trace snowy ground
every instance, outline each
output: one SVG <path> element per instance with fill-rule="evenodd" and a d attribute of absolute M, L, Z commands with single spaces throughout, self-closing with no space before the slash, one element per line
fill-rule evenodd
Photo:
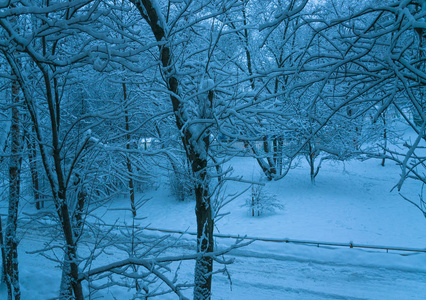
<path fill-rule="evenodd" d="M 217 223 L 217 232 L 245 236 L 287 238 L 303 240 L 329 241 L 347 243 L 367 244 L 421 248 L 426 247 L 426 221 L 422 214 L 415 207 L 404 200 L 396 190 L 390 192 L 398 181 L 400 168 L 390 161 L 385 167 L 381 167 L 378 160 L 371 159 L 363 162 L 355 160 L 348 162 L 326 162 L 320 171 L 315 186 L 311 184 L 307 167 L 303 162 L 279 182 L 265 182 L 265 190 L 276 195 L 279 202 L 285 206 L 284 210 L 258 217 L 251 217 L 244 201 L 250 196 L 250 190 L 226 206 L 222 212 L 230 212 Z M 139 223 L 143 225 L 156 228 L 170 228 L 195 232 L 194 202 L 177 202 L 166 188 L 162 188 L 150 194 L 151 200 L 140 209 L 140 216 L 147 218 Z M 256 167 L 255 162 L 248 158 L 238 158 L 231 161 L 235 170 L 234 176 L 242 175 L 248 180 L 258 180 L 261 176 Z M 400 193 L 416 201 L 420 192 L 418 183 L 407 181 Z M 232 192 L 244 190 L 248 184 L 230 183 L 226 191 Z M 111 220 L 126 220 L 126 214 L 121 211 L 112 211 L 109 216 Z M 111 206 L 116 208 L 126 206 L 128 203 L 116 202 Z M 252 176 L 253 171 L 258 178 Z"/>
<path fill-rule="evenodd" d="M 281 181 L 266 184 L 265 190 L 277 195 L 278 200 L 285 206 L 284 210 L 258 217 L 251 217 L 244 205 L 249 193 L 244 194 L 225 207 L 223 212 L 231 212 L 217 223 L 217 233 L 266 238 L 283 238 L 344 243 L 426 249 L 426 219 L 415 207 L 402 199 L 397 192 L 389 190 L 398 182 L 399 169 L 392 161 L 382 168 L 377 160 L 359 161 L 354 160 L 346 163 L 325 163 L 318 176 L 315 185 L 311 184 L 307 167 L 303 163 L 292 171 Z M 235 262 L 228 266 L 232 282 L 232 288 L 226 276 L 216 274 L 213 285 L 213 299 L 423 299 L 426 292 L 426 254 L 390 251 L 324 247 L 265 242 L 256 242 L 248 246 L 234 251 L 227 257 L 235 258 Z M 53 263 L 38 255 L 25 252 L 42 247 L 45 237 L 32 229 L 25 234 L 20 246 L 20 262 L 23 299 L 50 299 L 57 295 L 60 273 Z M 170 194 L 166 184 L 162 184 L 158 190 L 149 192 L 150 199 L 139 211 L 139 216 L 144 217 L 138 224 L 155 228 L 195 231 L 194 203 L 190 201 L 178 202 Z M 247 179 L 261 180 L 253 159 L 237 158 L 232 161 L 235 176 L 244 175 Z M 104 217 L 111 223 L 124 223 L 129 214 L 116 208 L 128 207 L 127 200 L 117 199 L 112 204 Z M 169 249 L 167 255 L 193 252 L 195 240 L 189 235 L 181 238 L 175 247 Z M 181 264 L 179 274 L 180 282 L 192 282 L 193 262 Z M 401 193 L 415 200 L 420 189 L 416 183 L 407 182 Z M 110 290 L 98 295 L 107 299 L 114 299 L 111 293 L 115 292 L 116 299 L 128 299 L 133 292 Z M 240 183 L 230 183 L 228 191 L 243 190 L 247 185 Z M 226 239 L 217 239 L 218 247 L 222 248 L 231 245 L 233 241 Z M 4 285 L 0 291 L 0 299 L 7 297 Z M 147 232 L 150 236 L 161 236 L 163 233 Z M 173 294 L 159 299 L 177 299 Z M 191 289 L 184 293 L 190 298 Z M 120 259 L 113 256 L 108 260 Z"/>

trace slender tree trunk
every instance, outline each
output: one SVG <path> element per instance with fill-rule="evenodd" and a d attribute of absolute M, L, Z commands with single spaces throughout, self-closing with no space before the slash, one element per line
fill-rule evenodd
<path fill-rule="evenodd" d="M 383 126 L 384 124 L 383 136 L 384 144 L 383 151 L 383 155 L 385 156 L 387 152 L 386 147 L 387 149 L 387 137 L 386 120 L 386 116 L 384 112 L 382 116 L 383 120 Z M 381 165 L 384 167 L 385 165 L 385 157 L 383 157 Z"/>
<path fill-rule="evenodd" d="M 83 226 L 83 218 L 84 206 L 86 202 L 87 193 L 85 188 L 81 180 L 76 184 L 80 184 L 80 186 L 76 189 L 78 189 L 77 196 L 77 203 L 75 215 L 76 225 L 74 231 L 74 233 L 76 237 L 80 236 Z"/>
<path fill-rule="evenodd" d="M 282 136 L 278 136 L 277 141 L 278 146 L 277 149 L 278 153 L 277 154 L 278 158 L 277 159 L 277 167 L 278 175 L 282 175 L 283 171 L 283 156 L 284 140 Z"/>
<path fill-rule="evenodd" d="M 130 197 L 131 206 L 131 210 L 134 218 L 137 215 L 135 201 L 135 191 L 134 186 L 133 173 L 131 161 L 129 155 L 131 154 L 127 154 L 126 159 L 126 164 L 128 172 L 129 178 L 128 184 Z M 124 112 L 125 114 L 125 119 L 126 141 L 126 149 L 129 150 L 131 141 L 130 130 L 129 114 L 127 108 L 126 108 Z M 125 107 L 127 104 L 127 91 L 126 84 L 124 81 L 122 85 L 123 91 L 123 103 Z"/>
<path fill-rule="evenodd" d="M 18 242 L 16 234 L 20 193 L 20 178 L 21 156 L 20 118 L 18 105 L 19 103 L 19 85 L 17 80 L 12 80 L 12 109 L 11 132 L 11 153 L 9 167 L 9 201 L 8 216 L 5 237 L 6 273 L 6 281 L 8 292 L 8 299 L 19 300 L 21 295 L 19 282 L 18 261 L 18 251 L 17 253 Z"/>
<path fill-rule="evenodd" d="M 268 161 L 265 162 L 260 156 L 261 156 L 255 148 L 250 142 L 245 142 L 244 145 L 247 149 L 247 147 L 251 150 L 254 155 L 256 160 L 257 160 L 258 164 L 267 178 L 269 180 L 273 180 L 276 174 L 276 169 L 268 163 Z"/>
<path fill-rule="evenodd" d="M 34 135 L 35 134 L 34 129 L 32 133 L 28 132 L 27 141 L 29 164 L 30 169 L 33 188 L 34 197 L 36 209 L 38 210 L 44 207 L 44 201 L 40 199 L 42 199 L 40 191 L 39 176 L 37 162 L 37 160 L 36 143 Z"/>
<path fill-rule="evenodd" d="M 43 76 L 46 88 L 46 95 L 48 106 L 51 125 L 53 162 L 56 180 L 53 179 L 54 175 L 48 165 L 46 157 L 44 159 L 45 169 L 49 176 L 49 181 L 51 186 L 57 212 L 60 221 L 66 244 L 65 247 L 64 276 L 69 276 L 69 279 L 64 280 L 64 285 L 67 283 L 71 284 L 75 299 L 80 300 L 84 300 L 81 283 L 78 279 L 79 272 L 77 258 L 77 245 L 75 241 L 72 221 L 66 197 L 67 187 L 67 183 L 64 175 L 61 154 L 61 146 L 59 134 L 60 130 L 59 120 L 60 108 L 58 107 L 59 101 L 56 95 L 58 92 L 56 88 L 52 88 L 51 77 L 48 70 L 40 63 L 38 63 L 41 71 L 43 72 Z"/>
<path fill-rule="evenodd" d="M 77 299 L 84 299 L 82 290 L 81 283 L 78 279 L 79 272 L 78 271 L 78 264 L 76 263 L 76 259 L 77 245 L 72 243 L 74 243 L 74 239 L 79 235 L 82 229 L 82 211 L 83 211 L 86 194 L 85 194 L 84 190 L 77 192 L 77 201 L 78 201 L 75 214 L 75 226 L 72 230 L 73 237 L 71 242 L 71 238 L 66 238 L 67 242 L 66 250 L 64 256 L 61 282 L 60 291 L 60 300 Z M 69 226 L 66 225 L 68 221 L 66 221 L 61 224 L 63 224 L 64 232 L 69 236 Z M 68 208 L 66 205 L 60 208 L 65 213 L 67 214 Z M 76 296 L 73 299 L 73 293 Z"/>
<path fill-rule="evenodd" d="M 86 198 L 86 194 L 80 178 L 76 175 L 77 179 L 74 183 L 75 186 L 80 185 L 80 189 L 77 193 L 77 203 L 74 214 L 70 214 L 65 195 L 67 195 L 63 187 L 56 196 L 59 200 L 54 202 L 60 204 L 56 206 L 58 213 L 66 242 L 63 264 L 59 299 L 64 300 L 73 299 L 80 300 L 84 299 L 81 283 L 78 279 L 79 274 L 77 258 L 77 245 L 75 241 L 81 233 L 83 225 L 83 219 L 82 215 Z M 73 216 L 73 221 L 69 216 Z"/>
<path fill-rule="evenodd" d="M 137 214 L 135 202 L 135 196 L 134 181 L 132 175 L 132 165 L 129 156 L 127 156 L 126 161 L 127 168 L 129 175 L 129 180 L 128 184 L 130 196 L 131 208 L 132 213 L 133 217 L 136 217 Z"/>
<path fill-rule="evenodd" d="M 64 268 L 65 276 L 69 276 L 69 280 L 65 280 L 64 283 L 70 282 L 76 300 L 84 300 L 81 283 L 78 279 L 79 272 L 77 258 L 77 245 L 74 237 L 74 233 L 72 221 L 66 197 L 67 187 L 67 183 L 64 175 L 61 155 L 60 128 L 60 102 L 58 96 L 58 92 L 57 85 L 49 73 L 49 70 L 39 62 L 37 62 L 39 67 L 42 72 L 46 90 L 46 95 L 51 126 L 52 142 L 53 164 L 56 177 L 56 180 L 53 179 L 54 175 L 48 165 L 46 158 L 44 159 L 45 169 L 50 175 L 49 181 L 51 186 L 57 212 L 60 221 L 66 244 L 65 247 L 65 255 Z M 69 270 L 66 265 L 69 263 Z M 52 85 L 52 80 L 54 84 Z"/>
<path fill-rule="evenodd" d="M 0 282 L 6 282 L 6 255 L 4 241 L 3 230 L 2 223 L 2 219 L 0 215 L 0 243 L 2 259 L 2 267 L 0 277 Z"/>
<path fill-rule="evenodd" d="M 308 145 L 309 150 L 308 155 L 308 162 L 310 166 L 310 173 L 311 183 L 314 184 L 315 184 L 315 152 L 311 144 L 311 142 L 309 142 Z"/>
<path fill-rule="evenodd" d="M 276 171 L 276 165 L 273 157 L 270 157 L 270 147 L 268 137 L 264 135 L 263 140 L 263 146 L 266 157 L 267 164 L 264 162 L 262 158 L 256 158 L 259 165 L 266 176 L 268 180 L 272 180 L 275 176 L 277 172 Z M 244 28 L 243 33 L 247 66 L 248 73 L 250 77 L 250 84 L 253 91 L 255 90 L 255 82 L 253 76 L 252 78 L 253 72 L 253 67 L 250 49 L 249 44 L 249 38 L 247 26 L 247 20 L 245 4 L 242 9 L 243 21 Z M 253 153 L 256 153 L 253 147 L 249 142 L 249 144 L 252 149 Z"/>
<path fill-rule="evenodd" d="M 267 161 L 269 166 L 269 170 L 272 178 L 277 174 L 276 165 L 276 163 L 274 159 L 275 154 L 273 152 L 271 158 L 271 152 L 270 141 L 268 137 L 269 136 L 264 136 L 263 139 L 263 146 Z"/>
<path fill-rule="evenodd" d="M 177 195 L 176 195 L 179 201 L 184 201 L 186 196 L 185 191 L 184 180 L 186 175 L 185 170 L 186 163 L 184 164 L 184 168 L 183 170 L 179 170 L 178 163 L 171 157 L 169 157 L 170 162 L 173 170 L 173 174 L 176 178 L 175 184 L 178 185 L 174 188 L 176 188 Z"/>
<path fill-rule="evenodd" d="M 127 153 L 126 158 L 126 164 L 129 178 L 128 183 L 129 192 L 130 200 L 132 215 L 133 219 L 132 220 L 132 226 L 131 249 L 131 256 L 135 255 L 135 231 L 134 233 L 135 225 L 135 218 L 137 214 L 135 202 L 135 194 L 132 165 L 130 158 L 130 153 Z M 123 79 L 122 87 L 123 91 L 123 104 L 125 108 L 124 113 L 125 113 L 125 117 L 126 143 L 126 149 L 130 150 L 131 143 L 130 126 L 129 113 L 127 107 L 127 88 L 126 84 Z M 137 277 L 135 280 L 135 286 L 137 293 L 141 290 Z M 135 273 L 137 273 L 137 268 L 134 264 L 132 267 Z M 146 149 L 146 138 L 145 140 L 145 151 Z"/>
<path fill-rule="evenodd" d="M 255 200 L 255 196 L 254 191 L 252 186 L 252 197 L 251 201 L 252 213 L 253 218 L 255 215 L 255 209 L 256 205 Z"/>
<path fill-rule="evenodd" d="M 61 288 L 60 299 L 69 299 L 73 293 L 76 300 L 83 300 L 84 298 L 81 283 L 78 279 L 79 273 L 77 259 L 77 246 L 74 240 L 74 232 L 72 227 L 72 223 L 70 219 L 69 209 L 65 201 L 63 191 L 60 191 L 59 195 L 59 201 L 61 204 L 57 207 L 59 216 L 61 219 L 61 223 L 66 242 L 63 267 L 62 273 L 63 272 L 61 284 Z"/>
<path fill-rule="evenodd" d="M 273 149 L 273 161 L 276 168 L 277 169 L 278 169 L 278 138 L 275 134 L 272 139 Z M 278 171 L 279 174 L 279 170 L 276 171 Z"/>
<path fill-rule="evenodd" d="M 60 104 L 57 85 L 54 89 L 52 86 L 52 76 L 50 76 L 51 69 L 40 61 L 33 57 L 34 62 L 42 73 L 45 87 L 46 98 L 51 126 L 50 130 L 51 136 L 51 143 L 53 165 L 51 166 L 42 136 L 33 99 L 31 94 L 23 83 L 23 79 L 13 57 L 9 52 L 3 51 L 4 55 L 13 69 L 14 73 L 18 75 L 20 86 L 23 92 L 26 96 L 24 98 L 35 129 L 43 165 L 51 188 L 57 214 L 59 219 L 66 243 L 65 248 L 65 255 L 70 265 L 69 276 L 75 300 L 84 300 L 81 282 L 78 281 L 79 274 L 77 256 L 77 246 L 73 234 L 73 227 L 66 199 L 66 181 L 63 172 L 63 168 L 61 154 L 61 143 L 59 135 Z M 16 217 L 7 229 L 13 232 L 16 227 Z M 16 192 L 19 192 L 19 187 L 16 189 L 11 189 L 11 196 L 16 197 Z M 18 255 L 13 253 L 6 253 L 6 258 Z M 17 275 L 17 257 L 12 261 L 16 263 L 16 277 Z M 9 241 L 16 244 L 16 236 Z M 17 204 L 10 211 L 17 211 Z M 14 249 L 13 244 L 10 248 L 6 242 L 7 249 Z M 11 168 L 10 174 L 13 175 L 15 168 Z M 6 241 L 8 238 L 8 232 L 6 230 Z M 15 181 L 20 178 L 15 176 Z M 19 172 L 19 167 L 15 169 Z"/>

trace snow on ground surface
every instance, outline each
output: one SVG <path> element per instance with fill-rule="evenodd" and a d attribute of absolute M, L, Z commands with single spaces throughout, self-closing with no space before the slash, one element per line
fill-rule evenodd
<path fill-rule="evenodd" d="M 313 186 L 310 181 L 308 168 L 304 164 L 294 169 L 283 179 L 277 182 L 262 182 L 266 185 L 265 189 L 276 195 L 277 199 L 285 206 L 284 210 L 258 217 L 251 217 L 245 203 L 251 192 L 250 190 L 226 206 L 222 212 L 230 212 L 217 223 L 217 232 L 244 236 L 284 238 L 349 243 L 366 244 L 420 248 L 426 247 L 426 221 L 422 214 L 415 207 L 404 200 L 396 191 L 390 192 L 398 181 L 400 169 L 392 162 L 387 162 L 386 167 L 381 167 L 379 161 L 371 159 L 363 162 L 355 160 L 348 162 L 325 162 Z M 140 216 L 147 218 L 139 223 L 147 227 L 196 231 L 193 201 L 178 202 L 170 194 L 165 185 L 148 196 L 152 198 L 140 210 Z M 233 176 L 243 176 L 248 180 L 262 180 L 254 160 L 247 158 L 236 158 L 231 162 L 235 170 Z M 418 183 L 407 181 L 401 190 L 402 194 L 416 201 L 420 192 Z M 124 221 L 131 213 L 113 209 L 108 215 L 108 219 Z M 241 191 L 247 188 L 247 184 L 233 182 L 228 185 L 227 191 L 232 192 Z M 128 204 L 124 201 L 111 204 L 113 208 L 124 207 Z"/>
<path fill-rule="evenodd" d="M 389 161 L 383 168 L 378 160 L 339 162 L 325 162 L 313 186 L 311 183 L 307 166 L 302 162 L 283 179 L 277 182 L 264 182 L 253 159 L 247 158 L 234 158 L 231 162 L 234 169 L 234 176 L 243 176 L 248 180 L 257 180 L 265 183 L 265 189 L 276 196 L 285 209 L 258 217 L 251 217 L 245 204 L 250 190 L 226 206 L 222 212 L 230 212 L 217 223 L 217 233 L 264 238 L 284 238 L 317 241 L 411 248 L 426 249 L 426 219 L 414 206 L 403 200 L 396 191 L 389 192 L 399 179 L 399 167 Z M 246 247 L 235 250 L 226 257 L 235 259 L 234 263 L 227 267 L 231 275 L 232 289 L 227 276 L 215 275 L 213 283 L 213 299 L 423 299 L 426 294 L 426 253 L 408 253 L 393 251 L 342 248 L 336 247 L 299 245 L 258 241 Z M 61 273 L 53 262 L 47 260 L 39 255 L 25 253 L 42 247 L 45 236 L 29 229 L 20 244 L 20 264 L 23 299 L 50 299 L 56 297 Z M 194 201 L 179 202 L 172 197 L 166 183 L 161 183 L 159 189 L 148 192 L 149 201 L 139 209 L 138 216 L 144 218 L 136 222 L 143 226 L 195 232 Z M 112 202 L 107 211 L 98 211 L 109 224 L 129 222 L 130 212 L 118 209 L 128 207 L 127 199 L 117 199 Z M 195 241 L 192 235 L 183 235 L 175 246 L 167 250 L 167 255 L 193 253 Z M 112 288 L 97 295 L 104 299 L 129 299 L 134 292 Z M 179 268 L 179 282 L 192 282 L 194 262 L 185 262 Z M 400 193 L 416 200 L 420 191 L 417 183 L 407 182 Z M 233 192 L 244 190 L 248 184 L 230 182 L 226 191 Z M 218 248 L 222 249 L 232 244 L 233 240 L 217 238 Z M 147 235 L 157 237 L 165 234 L 152 231 L 145 231 Z M 0 299 L 6 298 L 6 291 L 3 285 L 0 291 Z M 168 294 L 158 299 L 176 299 L 176 295 Z M 108 258 L 109 263 L 121 258 L 113 255 Z M 191 297 L 191 289 L 185 291 L 186 296 Z"/>

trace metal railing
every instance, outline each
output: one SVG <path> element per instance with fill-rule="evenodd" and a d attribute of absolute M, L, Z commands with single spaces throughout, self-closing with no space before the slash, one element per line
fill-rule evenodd
<path fill-rule="evenodd" d="M 329 242 L 319 241 L 303 240 L 299 240 L 284 238 L 269 238 L 257 237 L 243 236 L 227 234 L 214 234 L 214 237 L 219 238 L 242 240 L 259 241 L 266 242 L 307 245 L 320 247 L 321 246 L 353 248 L 365 249 L 382 250 L 387 252 L 392 251 L 405 252 L 422 253 L 426 253 L 426 248 L 423 249 L 419 248 L 411 248 L 391 246 L 382 246 L 372 245 L 354 244 L 353 242 L 345 243 Z M 141 229 L 152 231 L 156 231 L 165 233 L 169 233 L 185 235 L 189 235 L 196 236 L 197 234 L 193 232 L 184 231 L 176 230 L 164 229 L 145 227 L 141 227 Z"/>
<path fill-rule="evenodd" d="M 301 240 L 285 238 L 276 238 L 256 237 L 227 234 L 214 234 L 215 238 L 229 239 L 255 241 L 290 244 L 298 244 L 303 245 L 320 247 L 321 246 L 336 247 L 349 248 L 353 249 L 357 248 L 359 249 L 380 250 L 385 251 L 389 254 L 389 251 L 401 252 L 418 253 L 426 253 L 426 248 L 414 248 L 394 246 L 364 245 L 366 244 L 356 244 L 353 242 L 345 243 L 321 241 L 305 240 Z M 141 225 L 135 225 L 134 227 L 141 230 L 154 231 L 171 234 L 187 235 L 196 236 L 197 234 L 193 232 L 186 231 L 180 230 L 164 229 L 140 226 Z M 108 224 L 97 224 L 101 226 L 121 228 L 130 228 L 133 227 L 129 225 L 125 225 L 115 224 L 114 225 Z"/>

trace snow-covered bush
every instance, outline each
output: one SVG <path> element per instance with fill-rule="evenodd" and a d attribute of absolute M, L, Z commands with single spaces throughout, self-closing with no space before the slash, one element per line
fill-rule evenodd
<path fill-rule="evenodd" d="M 264 187 L 260 185 L 253 185 L 251 192 L 251 197 L 246 199 L 246 205 L 249 209 L 249 213 L 253 216 L 259 216 L 265 213 L 273 213 L 277 210 L 284 210 L 284 205 L 277 200 L 276 195 L 272 194 L 264 189 Z"/>

